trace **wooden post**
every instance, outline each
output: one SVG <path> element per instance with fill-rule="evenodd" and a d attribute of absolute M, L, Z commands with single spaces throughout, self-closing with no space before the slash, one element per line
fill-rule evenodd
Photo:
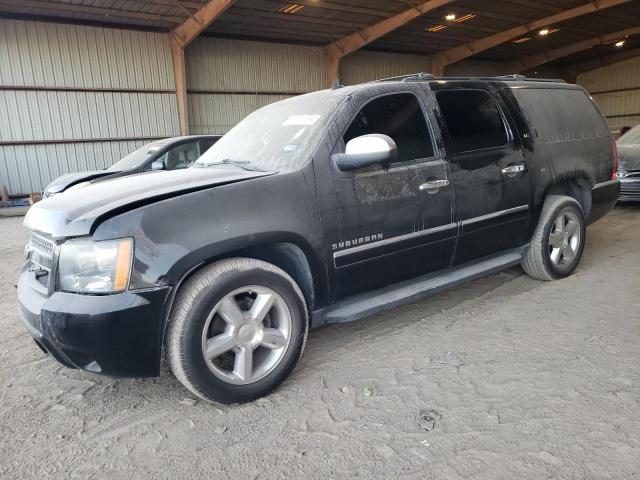
<path fill-rule="evenodd" d="M 340 78 L 339 70 L 340 66 L 340 57 L 334 55 L 329 51 L 325 50 L 326 77 L 328 87 L 331 87 L 334 81 Z"/>
<path fill-rule="evenodd" d="M 171 47 L 176 89 L 176 95 L 179 121 L 180 131 L 181 135 L 189 135 L 189 126 L 187 100 L 187 86 L 186 71 L 185 50 L 172 34 L 171 39 Z"/>
<path fill-rule="evenodd" d="M 236 0 L 210 0 L 188 18 L 180 25 L 173 30 L 170 35 L 172 56 L 176 88 L 176 92 L 180 131 L 182 135 L 189 135 L 189 130 L 187 95 L 187 86 L 186 71 L 185 50 L 192 41 L 227 10 Z M 174 2 L 179 4 L 179 1 Z"/>

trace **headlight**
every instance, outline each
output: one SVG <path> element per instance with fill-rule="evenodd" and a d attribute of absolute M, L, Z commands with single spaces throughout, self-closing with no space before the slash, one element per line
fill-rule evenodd
<path fill-rule="evenodd" d="M 63 243 L 60 248 L 58 263 L 58 286 L 60 290 L 70 292 L 104 294 L 121 292 L 127 290 L 131 270 L 133 254 L 133 238 L 94 242 L 89 240 L 73 240 Z"/>

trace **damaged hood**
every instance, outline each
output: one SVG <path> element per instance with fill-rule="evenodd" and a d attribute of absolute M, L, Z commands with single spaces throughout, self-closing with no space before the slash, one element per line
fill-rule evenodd
<path fill-rule="evenodd" d="M 619 165 L 619 170 L 625 170 L 629 171 L 640 170 L 640 145 L 618 145 Z"/>
<path fill-rule="evenodd" d="M 187 193 L 212 187 L 270 175 L 275 172 L 258 172 L 211 168 L 191 168 L 183 170 L 148 172 L 97 183 L 78 189 L 65 192 L 43 200 L 30 207 L 24 221 L 24 227 L 56 239 L 90 234 L 93 226 L 100 218 L 112 212 L 135 208 L 144 204 Z"/>
<path fill-rule="evenodd" d="M 97 170 L 93 171 L 87 171 L 72 173 L 60 176 L 54 180 L 46 187 L 44 192 L 46 196 L 59 193 L 74 185 L 83 182 L 92 180 L 101 177 L 112 175 L 117 172 L 102 170 Z"/>

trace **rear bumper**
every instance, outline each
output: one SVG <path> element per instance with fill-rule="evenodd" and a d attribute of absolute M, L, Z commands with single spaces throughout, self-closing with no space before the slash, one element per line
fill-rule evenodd
<path fill-rule="evenodd" d="M 161 287 L 147 290 L 100 296 L 56 292 L 49 296 L 39 288 L 34 273 L 25 268 L 21 273 L 18 285 L 18 294 L 20 313 L 23 324 L 39 346 L 66 367 L 78 368 L 115 377 L 146 377 L 159 375 L 164 312 L 171 287 Z"/>
<path fill-rule="evenodd" d="M 615 205 L 618 200 L 620 189 L 620 181 L 616 179 L 597 184 L 592 189 L 592 203 L 590 213 L 586 223 L 590 224 L 605 216 Z"/>
<path fill-rule="evenodd" d="M 633 202 L 640 202 L 640 177 L 635 177 L 633 178 L 628 178 L 620 179 L 620 190 L 619 201 L 624 202 L 624 201 Z"/>

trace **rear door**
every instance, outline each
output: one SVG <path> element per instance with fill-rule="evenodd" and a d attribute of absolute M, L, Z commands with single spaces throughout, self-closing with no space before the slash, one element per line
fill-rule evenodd
<path fill-rule="evenodd" d="M 530 180 L 522 146 L 504 103 L 497 92 L 491 92 L 489 88 L 453 88 L 440 90 L 435 94 L 446 136 L 447 157 L 451 165 L 456 198 L 457 219 L 460 223 L 460 235 L 453 264 L 457 264 L 525 244 L 528 238 L 530 191 Z"/>

